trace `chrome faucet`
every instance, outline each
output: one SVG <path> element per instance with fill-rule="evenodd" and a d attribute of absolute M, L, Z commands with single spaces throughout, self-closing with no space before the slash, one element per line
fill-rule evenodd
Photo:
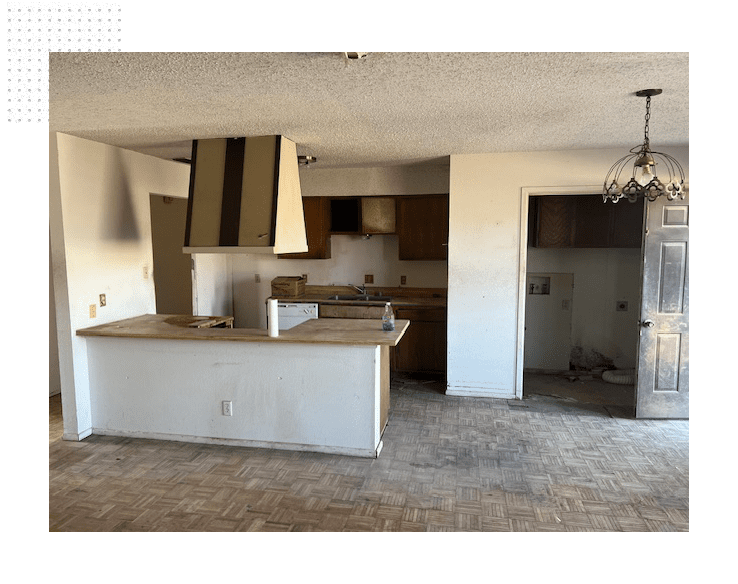
<path fill-rule="evenodd" d="M 366 294 L 366 287 L 364 286 L 356 286 L 352 284 L 349 284 L 349 287 L 350 286 L 358 291 L 358 292 L 362 294 Z"/>

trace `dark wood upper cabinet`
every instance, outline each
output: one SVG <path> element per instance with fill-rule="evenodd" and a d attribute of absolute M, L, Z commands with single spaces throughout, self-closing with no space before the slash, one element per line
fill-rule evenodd
<path fill-rule="evenodd" d="M 613 229 L 611 239 L 612 247 L 635 248 L 641 248 L 643 235 L 645 199 L 641 199 L 635 203 L 631 203 L 622 200 L 612 206 L 613 224 Z"/>
<path fill-rule="evenodd" d="M 637 248 L 641 247 L 644 204 L 642 199 L 634 204 L 623 200 L 616 204 L 603 203 L 601 195 L 557 195 L 531 197 L 529 208 L 529 243 L 532 247 L 547 248 Z"/>
<path fill-rule="evenodd" d="M 395 233 L 395 197 L 367 196 L 365 197 L 339 197 L 330 199 L 330 232 L 334 234 L 388 234 Z"/>
<path fill-rule="evenodd" d="M 282 254 L 277 257 L 281 259 L 327 259 L 331 257 L 329 230 L 330 210 L 329 204 L 330 200 L 325 197 L 302 197 L 306 233 L 308 245 L 308 252 L 302 253 Z"/>
<path fill-rule="evenodd" d="M 278 255 L 283 259 L 326 259 L 331 257 L 330 244 L 331 235 L 397 234 L 399 242 L 399 260 L 447 260 L 448 222 L 448 195 L 437 195 L 357 197 L 302 197 L 308 248 L 308 252 Z"/>
<path fill-rule="evenodd" d="M 446 260 L 448 256 L 447 250 L 448 236 L 449 204 L 448 194 L 428 195 L 404 196 L 397 198 L 397 231 L 399 238 L 399 260 Z"/>

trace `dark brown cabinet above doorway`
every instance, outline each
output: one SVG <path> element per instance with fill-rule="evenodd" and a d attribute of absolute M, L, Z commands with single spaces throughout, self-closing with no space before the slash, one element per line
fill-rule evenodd
<path fill-rule="evenodd" d="M 540 248 L 641 248 L 644 208 L 642 199 L 635 203 L 622 201 L 617 204 L 603 203 L 601 195 L 548 195 L 530 197 L 529 206 L 529 246 Z"/>

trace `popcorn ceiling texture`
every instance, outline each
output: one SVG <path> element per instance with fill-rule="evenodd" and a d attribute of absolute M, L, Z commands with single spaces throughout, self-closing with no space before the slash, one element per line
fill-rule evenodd
<path fill-rule="evenodd" d="M 653 149 L 688 144 L 689 53 L 369 53 L 364 60 L 348 61 L 342 53 L 77 53 L 51 53 L 49 65 L 49 129 L 165 158 L 189 157 L 194 138 L 282 134 L 297 143 L 298 153 L 316 156 L 321 167 L 394 165 L 439 160 L 451 154 L 633 147 L 642 142 L 646 100 L 633 94 L 643 88 L 663 88 L 663 94 L 652 99 L 650 134 Z"/>

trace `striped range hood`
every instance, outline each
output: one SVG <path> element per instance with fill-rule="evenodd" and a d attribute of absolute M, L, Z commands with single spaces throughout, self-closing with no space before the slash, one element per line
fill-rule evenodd
<path fill-rule="evenodd" d="M 295 142 L 278 135 L 255 137 L 193 140 L 192 162 L 184 249 L 184 253 L 299 253 L 308 251 Z"/>

